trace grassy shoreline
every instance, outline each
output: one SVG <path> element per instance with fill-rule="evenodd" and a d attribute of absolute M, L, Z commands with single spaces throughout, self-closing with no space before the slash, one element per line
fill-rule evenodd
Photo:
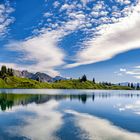
<path fill-rule="evenodd" d="M 51 83 L 43 82 L 38 82 L 38 81 L 25 78 L 22 78 L 13 76 L 10 76 L 6 77 L 4 79 L 0 78 L 0 88 L 3 89 L 7 88 L 8 89 L 13 88 L 18 89 L 25 89 L 23 88 L 30 89 L 61 89 L 94 89 L 113 90 L 134 90 L 131 87 L 115 85 L 107 85 L 96 83 L 94 83 L 91 81 L 80 82 L 78 79 L 72 80 L 63 80 Z"/>

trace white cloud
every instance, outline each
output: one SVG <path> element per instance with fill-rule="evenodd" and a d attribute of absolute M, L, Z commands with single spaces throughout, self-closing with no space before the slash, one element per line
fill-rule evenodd
<path fill-rule="evenodd" d="M 134 67 L 130 69 L 127 69 L 127 70 L 123 68 L 120 68 L 119 72 L 116 72 L 116 74 L 118 74 L 125 75 L 123 74 L 128 75 L 129 75 L 135 78 L 140 79 L 140 70 L 138 66 Z"/>
<path fill-rule="evenodd" d="M 92 116 L 88 114 L 81 113 L 71 110 L 67 110 L 66 113 L 70 113 L 70 114 L 74 115 L 75 119 L 75 125 L 81 129 L 80 136 L 79 134 L 80 139 L 86 139 L 103 140 L 115 139 L 126 140 L 139 140 L 140 136 L 140 135 L 135 133 L 129 132 L 118 127 L 113 125 L 112 123 L 106 120 L 98 118 L 99 117 Z"/>
<path fill-rule="evenodd" d="M 0 62 L 0 67 L 4 65 L 9 68 L 11 68 L 15 70 L 24 70 L 26 68 L 24 67 L 23 66 L 19 64 L 12 63 L 8 62 L 10 63 L 6 62 L 4 63 Z"/>
<path fill-rule="evenodd" d="M 44 17 L 48 17 L 53 16 L 53 14 L 48 12 L 46 12 L 45 14 L 44 12 Z"/>
<path fill-rule="evenodd" d="M 126 71 L 125 73 L 131 75 L 136 75 L 140 74 L 140 69 L 139 71 L 133 70 L 128 70 L 130 71 Z"/>
<path fill-rule="evenodd" d="M 70 11 L 75 8 L 75 5 L 71 4 L 72 5 L 65 3 L 67 4 L 62 5 L 61 9 L 59 10 L 61 11 L 66 10 Z"/>
<path fill-rule="evenodd" d="M 140 15 L 139 11 L 140 7 L 140 3 L 138 3 L 134 10 L 132 14 L 127 17 L 119 19 L 119 22 L 112 24 L 108 24 L 102 25 L 97 28 L 98 34 L 99 35 L 94 38 L 89 40 L 90 41 L 85 41 L 84 46 L 85 44 L 85 48 L 79 51 L 76 56 L 76 63 L 70 64 L 65 67 L 69 68 L 81 65 L 94 63 L 107 60 L 112 58 L 118 54 L 134 49 L 140 48 L 140 42 L 139 38 L 140 34 Z"/>
<path fill-rule="evenodd" d="M 131 2 L 131 0 L 117 0 L 115 1 L 121 4 L 130 4 Z"/>
<path fill-rule="evenodd" d="M 138 76 L 134 76 L 135 78 L 140 79 L 140 75 L 136 75 Z"/>
<path fill-rule="evenodd" d="M 87 3 L 93 0 L 81 0 L 82 3 L 85 7 Z"/>
<path fill-rule="evenodd" d="M 85 16 L 83 12 L 82 11 L 72 12 L 71 10 L 70 14 L 68 11 L 68 17 L 69 17 L 67 21 L 59 22 L 62 24 L 54 23 L 56 24 L 52 23 L 50 18 L 50 23 L 48 23 L 49 27 L 45 27 L 45 26 L 38 30 L 36 30 L 36 35 L 29 37 L 22 41 L 13 41 L 6 45 L 9 50 L 11 51 L 15 51 L 21 53 L 21 57 L 17 59 L 20 61 L 20 65 L 17 66 L 27 70 L 35 72 L 37 71 L 46 72 L 51 75 L 54 76 L 59 75 L 59 72 L 55 69 L 60 67 L 65 64 L 64 60 L 66 55 L 63 49 L 60 49 L 58 46 L 59 41 L 65 36 L 71 33 L 77 29 L 82 28 L 84 23 L 85 23 Z M 60 10 L 65 9 L 69 11 L 70 10 L 76 7 L 75 6 L 74 4 L 64 4 L 60 9 Z M 54 16 L 53 15 L 53 13 L 45 12 L 44 17 Z M 23 62 L 33 62 L 33 64 L 27 65 L 23 65 Z"/>
<path fill-rule="evenodd" d="M 29 38 L 24 41 L 18 42 L 13 42 L 7 45 L 8 49 L 15 51 L 22 52 L 23 54 L 20 59 L 21 63 L 23 62 L 21 61 L 27 61 L 25 62 L 33 61 L 34 63 L 35 64 L 27 65 L 26 64 L 25 68 L 31 71 L 37 71 L 48 72 L 48 74 L 53 75 L 58 75 L 59 73 L 53 69 L 55 69 L 55 67 L 63 65 L 64 63 L 63 58 L 64 60 L 64 55 L 63 50 L 57 47 L 57 43 L 63 34 L 62 32 L 56 31 L 42 31 L 45 32 L 37 36 Z"/>
<path fill-rule="evenodd" d="M 55 1 L 53 4 L 54 8 L 56 8 L 61 4 L 57 1 Z"/>
<path fill-rule="evenodd" d="M 25 111 L 35 113 L 35 115 L 26 117 L 26 115 L 24 116 L 23 114 L 22 118 L 25 123 L 25 125 L 19 126 L 12 126 L 8 128 L 7 127 L 7 132 L 11 134 L 11 135 L 18 136 L 22 136 L 30 139 L 37 140 L 45 140 L 47 139 L 52 140 L 56 140 L 58 139 L 56 135 L 55 134 L 58 129 L 59 131 L 59 129 L 62 125 L 63 124 L 62 115 L 61 113 L 56 111 L 55 109 L 57 108 L 59 104 L 55 101 L 53 100 L 46 103 L 38 105 L 34 104 L 30 104 L 25 107 L 21 106 L 13 107 L 14 108 L 10 111 L 12 112 Z M 33 130 L 35 131 L 32 131 Z"/>
<path fill-rule="evenodd" d="M 14 64 L 21 68 L 26 69 L 30 71 L 36 72 L 37 71 L 46 72 L 52 76 L 60 75 L 59 74 L 59 72 L 54 69 L 65 64 L 64 60 L 65 56 L 65 54 L 64 50 L 63 50 L 58 47 L 58 43 L 62 38 L 75 30 L 84 22 L 84 18 L 82 14 L 77 14 L 75 19 L 71 20 L 67 21 L 69 22 L 64 22 L 62 26 L 60 26 L 55 30 L 54 30 L 47 28 L 42 28 L 42 29 L 38 31 L 38 35 L 29 37 L 23 41 L 13 41 L 6 45 L 7 49 L 11 51 L 14 51 L 22 53 L 21 57 L 17 59 L 20 61 L 20 65 L 18 64 Z M 27 65 L 22 65 L 22 62 L 33 62 L 33 64 Z"/>
<path fill-rule="evenodd" d="M 106 8 L 105 7 L 104 1 L 98 1 L 97 3 L 93 8 L 93 10 L 98 11 L 98 12 Z"/>
<path fill-rule="evenodd" d="M 7 29 L 10 24 L 14 22 L 14 18 L 10 17 L 9 18 L 9 14 L 10 14 L 14 11 L 13 7 L 12 9 L 8 3 L 4 3 L 6 4 L 0 4 L 0 36 L 4 36 L 7 32 Z"/>
<path fill-rule="evenodd" d="M 108 16 L 109 9 L 103 1 L 99 1 L 93 5 L 93 8 L 89 8 L 86 4 L 91 0 L 81 0 L 83 3 L 65 1 L 63 5 L 57 1 L 51 4 L 58 10 L 47 11 L 43 14 L 43 18 L 39 24 L 39 26 L 44 24 L 44 27 L 40 27 L 39 29 L 34 29 L 34 35 L 27 38 L 21 41 L 14 41 L 7 45 L 13 51 L 18 51 L 21 55 L 20 60 L 20 64 L 14 64 L 24 69 L 32 71 L 41 71 L 46 72 L 51 75 L 57 75 L 60 73 L 55 69 L 59 68 L 65 64 L 64 60 L 65 60 L 67 54 L 63 50 L 58 47 L 58 43 L 67 35 L 79 29 L 83 31 L 87 34 L 85 41 L 80 50 L 77 54 L 76 59 L 76 63 L 65 66 L 68 67 L 72 67 L 84 64 L 93 63 L 101 61 L 112 58 L 115 55 L 123 51 L 118 47 L 114 48 L 110 46 L 115 44 L 115 34 L 117 35 L 116 31 L 123 30 L 118 28 L 119 25 L 108 25 L 108 23 L 114 22 L 118 22 L 118 17 L 120 17 L 123 11 L 119 11 L 117 8 L 113 7 L 115 14 L 113 15 L 117 15 L 117 18 Z M 94 39 L 88 40 L 88 33 L 96 30 L 100 30 L 101 37 L 97 37 Z M 33 61 L 34 63 L 30 65 L 24 65 L 22 64 L 29 61 Z M 93 16 L 102 16 L 98 20 Z M 92 28 L 95 24 L 98 28 L 96 29 Z M 88 10 L 89 11 L 88 15 L 84 10 Z M 98 26 L 103 24 L 107 24 L 102 26 Z M 114 38 L 113 39 L 112 34 L 114 34 Z M 65 12 L 61 11 L 65 10 Z M 121 13 L 120 15 L 117 13 Z M 106 30 L 108 30 L 106 34 Z M 106 49 L 102 48 L 105 47 Z M 105 50 L 105 52 L 102 51 Z M 127 14 L 127 9 L 126 12 Z M 58 15 L 59 12 L 59 17 Z"/>
<path fill-rule="evenodd" d="M 10 68 L 19 68 L 16 64 L 12 63 L 0 63 L 0 67 L 4 65 L 5 65 Z"/>
<path fill-rule="evenodd" d="M 125 72 L 127 70 L 123 68 L 120 68 L 121 73 L 122 72 Z"/>

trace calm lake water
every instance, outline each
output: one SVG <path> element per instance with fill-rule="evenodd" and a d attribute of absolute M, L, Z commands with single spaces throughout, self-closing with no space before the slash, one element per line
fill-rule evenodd
<path fill-rule="evenodd" d="M 13 89 L 0 89 L 0 140 L 140 140 L 140 91 L 114 91 L 82 90 L 51 90 Z"/>

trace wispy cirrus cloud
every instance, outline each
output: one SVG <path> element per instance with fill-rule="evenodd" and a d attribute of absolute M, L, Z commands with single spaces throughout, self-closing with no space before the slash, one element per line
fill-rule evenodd
<path fill-rule="evenodd" d="M 58 43 L 61 39 L 62 38 L 67 35 L 73 31 L 79 26 L 79 22 L 78 19 L 82 18 L 80 17 L 76 17 L 78 18 L 64 23 L 64 25 L 60 27 L 55 30 L 50 30 L 47 28 L 41 28 L 43 29 L 39 30 L 39 34 L 35 36 L 32 36 L 28 38 L 23 41 L 15 41 L 11 42 L 8 44 L 6 46 L 8 50 L 22 53 L 22 57 L 18 58 L 20 62 L 33 62 L 32 64 L 24 66 L 20 65 L 19 66 L 20 68 L 24 67 L 29 70 L 32 71 L 39 71 L 46 72 L 52 76 L 59 75 L 59 72 L 54 68 L 59 67 L 65 64 L 64 60 L 65 56 L 65 54 L 64 50 L 59 48 L 58 45 Z"/>
<path fill-rule="evenodd" d="M 76 29 L 81 27 L 81 26 L 85 21 L 85 17 L 83 13 L 81 12 L 75 12 L 75 13 L 68 11 L 71 12 L 67 15 L 72 18 L 70 19 L 68 18 L 64 23 L 64 21 L 59 25 L 56 23 L 54 24 L 49 21 L 51 23 L 47 23 L 48 27 L 45 26 L 40 29 L 36 30 L 36 35 L 30 36 L 24 40 L 22 41 L 12 41 L 8 44 L 6 46 L 9 51 L 12 51 L 21 53 L 21 57 L 17 58 L 18 61 L 19 59 L 20 64 L 14 64 L 21 68 L 25 68 L 28 70 L 33 71 L 37 71 L 46 72 L 51 75 L 53 76 L 61 74 L 56 69 L 65 64 L 65 51 L 61 48 L 58 47 L 58 43 L 60 42 L 62 38 L 76 30 Z M 71 6 L 72 5 L 64 5 L 58 10 L 66 10 L 62 7 L 65 7 L 67 11 L 69 9 L 70 11 L 72 6 L 74 8 L 75 5 Z M 45 13 L 42 15 L 46 18 L 54 14 L 49 13 Z M 28 65 L 22 65 L 22 62 L 32 62 Z"/>
<path fill-rule="evenodd" d="M 4 36 L 8 31 L 8 26 L 12 23 L 13 23 L 15 19 L 14 18 L 9 16 L 13 11 L 14 13 L 14 10 L 10 5 L 8 2 L 3 3 L 5 4 L 0 4 L 0 36 Z"/>
<path fill-rule="evenodd" d="M 55 1 L 50 4 L 49 1 L 46 0 L 46 10 L 42 14 L 41 20 L 38 24 L 38 26 L 34 29 L 33 34 L 20 41 L 17 40 L 13 41 L 6 45 L 8 47 L 8 51 L 13 51 L 17 52 L 22 55 L 16 59 L 21 63 L 15 63 L 18 67 L 27 69 L 31 71 L 39 71 L 46 72 L 51 75 L 59 75 L 59 67 L 69 68 L 85 64 L 94 63 L 105 60 L 109 59 L 118 54 L 137 47 L 132 47 L 129 41 L 127 45 L 126 41 L 119 37 L 120 34 L 129 38 L 134 37 L 130 40 L 135 40 L 135 36 L 132 36 L 138 31 L 130 33 L 131 26 L 125 27 L 125 22 L 127 23 L 131 16 L 125 17 L 132 14 L 130 13 L 137 10 L 133 10 L 133 4 L 126 2 L 116 1 L 120 5 L 124 4 L 123 9 L 116 5 L 112 6 L 108 5 L 105 1 L 100 0 L 91 4 L 91 6 L 87 5 L 93 1 L 88 0 L 74 1 L 69 1 L 67 0 L 63 2 L 59 1 Z M 76 49 L 73 56 L 72 52 L 65 52 L 65 48 L 60 47 L 59 44 L 66 36 L 70 35 L 79 30 L 84 34 L 83 37 L 79 42 L 75 39 L 76 43 L 80 45 Z M 125 43 L 126 47 L 122 47 L 121 43 Z M 69 65 L 69 60 L 73 62 L 75 62 Z M 72 54 L 72 58 L 68 56 Z M 73 50 L 68 48 L 68 50 L 73 51 Z M 70 46 L 71 48 L 74 46 Z M 75 52 L 77 55 L 75 56 Z M 30 64 L 26 63 L 30 62 Z M 134 15 L 137 16 L 137 14 Z"/>
<path fill-rule="evenodd" d="M 76 66 L 89 64 L 107 60 L 112 58 L 118 54 L 128 51 L 133 49 L 140 48 L 140 43 L 139 39 L 140 33 L 140 15 L 139 11 L 140 7 L 140 3 L 138 2 L 136 6 L 129 7 L 129 11 L 126 10 L 128 14 L 126 17 L 119 17 L 115 23 L 107 24 L 102 24 L 96 28 L 97 35 L 90 39 L 86 40 L 83 44 L 85 47 L 79 51 L 78 51 L 75 59 L 75 63 L 69 64 L 65 67 L 69 68 L 76 67 Z"/>

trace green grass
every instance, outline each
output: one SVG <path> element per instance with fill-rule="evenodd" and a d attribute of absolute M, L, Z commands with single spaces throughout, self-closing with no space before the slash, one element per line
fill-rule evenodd
<path fill-rule="evenodd" d="M 92 81 L 91 83 L 91 81 L 81 82 L 78 80 L 64 80 L 52 83 L 39 82 L 37 81 L 25 78 L 21 78 L 13 76 L 8 76 L 4 79 L 1 79 L 0 77 L 0 88 L 37 88 L 37 89 L 41 88 L 58 89 L 107 89 L 122 90 L 120 89 L 126 90 L 130 90 L 133 88 L 123 86 L 119 86 L 115 85 L 109 86 L 101 84 L 96 83 L 95 85 Z"/>
<path fill-rule="evenodd" d="M 41 83 L 37 81 L 28 79 L 26 78 L 21 78 L 13 76 L 9 77 L 6 77 L 4 80 L 0 78 L 0 88 L 44 88 L 48 87 L 46 88 L 51 88 L 49 83 Z"/>
<path fill-rule="evenodd" d="M 130 90 L 133 88 L 123 86 L 119 86 L 115 85 L 109 86 L 101 84 L 96 83 L 95 85 L 92 81 L 81 82 L 78 80 L 63 80 L 58 82 L 52 83 L 52 87 L 56 89 L 109 89 L 119 90 L 121 89 L 126 90 Z"/>

